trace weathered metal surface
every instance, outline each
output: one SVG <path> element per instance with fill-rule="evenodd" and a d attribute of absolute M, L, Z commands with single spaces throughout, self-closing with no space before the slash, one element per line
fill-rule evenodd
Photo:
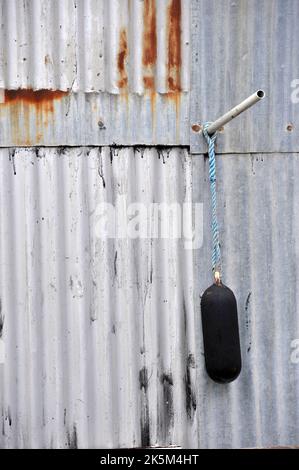
<path fill-rule="evenodd" d="M 0 149 L 1 173 L 0 195 L 1 265 L 1 295 L 5 357 L 1 380 L 0 447 L 127 447 L 145 445 L 197 442 L 195 368 L 192 251 L 181 251 L 181 240 L 122 239 L 106 241 L 96 237 L 96 225 L 100 216 L 96 211 L 102 201 L 116 204 L 124 197 L 127 204 L 135 201 L 149 204 L 153 202 L 178 203 L 192 199 L 191 158 L 183 149 L 111 149 L 107 148 L 49 149 Z"/>
<path fill-rule="evenodd" d="M 191 128 L 206 121 L 213 121 L 251 94 L 253 90 L 261 88 L 266 91 L 266 97 L 259 105 L 248 111 L 226 126 L 223 133 L 220 133 L 217 144 L 218 152 L 224 153 L 273 152 L 284 152 L 299 151 L 299 75 L 299 56 L 298 52 L 299 34 L 298 22 L 299 12 L 299 2 L 295 0 L 222 0 L 220 8 L 218 0 L 192 0 L 192 77 L 190 141 L 192 153 L 206 152 L 205 144 L 198 134 L 198 128 Z"/>
<path fill-rule="evenodd" d="M 55 146 L 64 145 L 73 146 L 84 145 L 135 144 L 142 145 L 146 144 L 173 145 L 186 143 L 189 126 L 189 108 L 187 95 L 182 96 L 175 93 L 170 98 L 165 95 L 157 93 L 153 99 L 149 95 L 139 96 L 131 93 L 125 96 L 105 93 L 73 93 L 57 91 L 40 90 L 35 92 L 28 90 L 15 91 L 9 90 L 4 93 L 4 102 L 0 103 L 0 147 L 17 146 Z M 44 93 L 47 98 L 43 99 Z"/>
<path fill-rule="evenodd" d="M 242 155 L 234 154 L 217 156 L 218 188 L 218 208 L 223 267 L 223 282 L 233 290 L 237 298 L 242 355 L 242 370 L 239 378 L 227 387 L 217 386 L 205 374 L 203 356 L 197 356 L 198 421 L 200 447 L 269 447 L 274 443 L 296 445 L 299 441 L 299 356 L 295 352 L 293 340 L 299 338 L 298 297 L 298 266 L 299 244 L 298 237 L 299 223 L 298 210 L 299 192 L 296 180 L 299 170 L 299 154 L 264 154 Z M 204 205 L 204 225 L 205 229 L 203 249 L 195 253 L 194 293 L 201 293 L 212 281 L 207 269 L 211 264 L 210 258 L 211 250 L 209 203 L 208 160 L 200 157 L 193 159 L 193 201 L 202 201 Z M 202 354 L 200 323 L 197 318 L 196 329 L 196 341 Z M 195 315 L 199 315 L 200 301 L 199 296 L 195 295 Z"/>
<path fill-rule="evenodd" d="M 293 339 L 299 338 L 298 303 L 298 270 L 299 192 L 296 180 L 299 170 L 299 155 L 227 155 L 218 157 L 219 211 L 223 257 L 224 282 L 234 290 L 238 302 L 243 368 L 237 381 L 225 386 L 213 383 L 205 373 L 200 316 L 200 293 L 211 283 L 209 197 L 207 160 L 201 156 L 192 159 L 184 149 L 80 148 L 0 149 L 1 170 L 0 174 L 1 342 L 5 348 L 4 363 L 0 365 L 0 447 L 109 447 L 171 444 L 186 447 L 242 447 L 299 445 L 299 364 L 291 360 Z M 157 239 L 118 239 L 106 241 L 96 238 L 97 206 L 104 201 L 116 204 L 123 196 L 126 203 L 178 202 L 191 201 L 204 203 L 204 242 L 201 248 L 194 251 L 186 249 L 181 240 Z"/>
<path fill-rule="evenodd" d="M 75 0 L 42 0 L 38 2 L 15 0 L 8 1 L 0 0 L 0 146 L 26 145 L 107 145 L 118 143 L 125 145 L 136 144 L 187 145 L 189 141 L 189 101 L 188 96 L 190 75 L 189 56 L 189 30 L 190 0 Z M 53 94 L 50 112 L 44 101 L 40 102 L 38 94 L 47 90 L 62 92 L 59 97 Z M 13 101 L 6 98 L 12 93 L 14 97 Z M 24 99 L 24 94 L 30 96 L 30 100 Z"/>

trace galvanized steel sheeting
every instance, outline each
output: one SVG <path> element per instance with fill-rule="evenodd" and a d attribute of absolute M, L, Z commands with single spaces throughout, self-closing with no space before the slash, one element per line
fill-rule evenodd
<path fill-rule="evenodd" d="M 31 149 L 1 150 L 1 288 L 3 333 L 6 355 L 2 368 L 1 393 L 2 425 L 0 435 L 1 447 L 120 447 L 188 442 L 197 443 L 197 427 L 193 399 L 196 389 L 194 360 L 195 354 L 194 329 L 192 251 L 181 250 L 181 241 L 158 240 L 101 240 L 96 237 L 97 207 L 101 201 L 115 203 L 123 197 L 128 202 L 148 202 L 180 203 L 192 197 L 192 161 L 186 150 L 157 151 L 150 150 L 82 148 L 78 149 Z"/>
<path fill-rule="evenodd" d="M 293 81 L 298 80 L 299 60 L 298 48 L 299 38 L 298 18 L 299 14 L 299 2 L 295 0 L 220 0 L 193 0 L 191 29 L 192 45 L 191 126 L 206 121 L 213 121 L 239 103 L 256 90 L 264 89 L 267 97 L 261 102 L 225 126 L 224 131 L 217 140 L 217 151 L 222 153 L 275 152 L 299 152 L 299 141 L 298 84 Z M 191 130 L 190 139 L 191 151 L 195 153 L 205 152 L 206 148 L 198 133 Z M 292 101 L 292 94 L 297 101 Z"/>
<path fill-rule="evenodd" d="M 106 92 L 116 94 L 127 87 L 122 79 L 127 77 L 129 92 L 142 94 L 153 87 L 158 93 L 166 93 L 170 91 L 189 91 L 189 62 L 190 0 L 62 0 L 40 0 L 36 1 L 10 0 L 1 0 L 0 5 L 1 40 L 0 45 L 0 88 L 9 89 L 46 89 L 79 92 Z M 177 71 L 170 69 L 176 65 L 172 61 L 179 61 L 178 66 L 182 65 L 182 69 Z M 176 48 L 169 50 L 169 41 L 173 41 Z M 153 83 L 149 88 L 149 77 Z M 172 84 L 170 77 L 175 78 Z"/>
<path fill-rule="evenodd" d="M 189 101 L 188 96 L 190 76 L 190 0 L 184 0 L 73 0 L 44 0 L 38 1 L 0 0 L 0 120 L 0 146 L 65 145 L 126 145 L 137 144 L 186 145 L 189 141 Z"/>
<path fill-rule="evenodd" d="M 124 447 L 171 444 L 186 447 L 255 447 L 299 444 L 298 365 L 291 362 L 292 340 L 299 337 L 298 302 L 298 186 L 295 181 L 299 174 L 298 133 L 284 130 L 290 121 L 296 128 L 296 106 L 288 99 L 293 71 L 298 69 L 296 13 L 299 3 L 292 0 L 222 2 L 192 1 L 192 27 L 189 23 L 190 0 L 150 1 L 1 1 L 0 13 L 0 147 L 0 162 L 0 258 L 1 262 L 0 357 L 0 447 Z M 259 87 L 264 87 L 269 98 L 228 126 L 217 138 L 218 154 L 219 212 L 225 283 L 234 290 L 238 301 L 243 367 L 239 380 L 227 386 L 216 385 L 205 375 L 200 314 L 200 294 L 211 283 L 208 163 L 201 153 L 207 149 L 190 125 L 214 119 Z M 97 207 L 103 201 L 114 203 L 124 197 L 126 202 L 204 203 L 203 248 L 187 251 L 182 240 L 101 240 L 96 237 Z M 191 118 L 189 122 L 189 43 L 192 32 L 192 76 Z M 180 61 L 169 49 L 171 33 L 182 44 Z M 156 55 L 147 50 L 145 37 L 156 38 Z M 269 52 L 251 45 L 269 44 Z M 140 146 L 119 148 L 113 144 Z M 170 35 L 170 13 L 174 19 Z M 158 145 L 149 149 L 139 144 Z M 156 27 L 152 28 L 155 9 Z"/>
<path fill-rule="evenodd" d="M 203 356 L 198 357 L 197 383 L 199 398 L 199 447 L 264 447 L 282 445 L 299 445 L 299 414 L 298 410 L 299 388 L 299 364 L 291 362 L 291 355 L 294 351 L 293 339 L 299 339 L 298 294 L 298 268 L 299 244 L 297 235 L 299 228 L 299 193 L 296 179 L 299 172 L 299 154 L 260 154 L 244 155 L 230 154 L 217 157 L 220 234 L 223 258 L 224 283 L 232 288 L 237 297 L 243 366 L 240 377 L 228 387 L 216 385 L 209 380 L 204 371 Z M 193 198 L 204 203 L 204 220 L 205 234 L 203 248 L 195 253 L 195 292 L 200 293 L 210 282 L 208 267 L 210 263 L 210 228 L 208 174 L 208 161 L 197 157 L 193 159 Z M 196 328 L 197 344 L 202 351 L 200 320 Z M 199 315 L 199 297 L 195 294 L 195 316 Z"/>
<path fill-rule="evenodd" d="M 171 444 L 195 447 L 247 447 L 299 444 L 299 419 L 297 403 L 299 398 L 298 365 L 291 362 L 291 341 L 299 336 L 297 279 L 298 275 L 298 188 L 295 182 L 299 169 L 298 155 L 226 155 L 218 158 L 220 194 L 219 208 L 224 265 L 224 282 L 234 290 L 238 302 L 243 364 L 241 375 L 236 382 L 224 386 L 213 383 L 205 373 L 200 316 L 200 293 L 211 283 L 210 258 L 209 198 L 206 160 L 201 156 L 191 158 L 186 150 L 174 149 L 169 151 L 97 148 L 63 149 L 1 149 L 1 297 L 5 362 L 1 366 L 1 447 L 109 447 Z M 126 202 L 176 202 L 191 201 L 204 203 L 204 244 L 198 251 L 185 250 L 182 241 L 128 239 L 103 242 L 95 236 L 98 204 L 102 201 L 114 203 L 124 195 Z"/>

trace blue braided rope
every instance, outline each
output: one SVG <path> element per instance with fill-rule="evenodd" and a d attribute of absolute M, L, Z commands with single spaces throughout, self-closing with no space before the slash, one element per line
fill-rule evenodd
<path fill-rule="evenodd" d="M 211 123 L 206 121 L 203 126 L 203 134 L 206 140 L 208 145 L 209 165 L 209 174 L 211 197 L 212 221 L 211 228 L 212 226 L 212 241 L 213 245 L 212 258 L 212 267 L 214 272 L 218 270 L 221 274 L 221 255 L 219 233 L 217 214 L 217 203 L 216 180 L 216 172 L 215 149 L 215 143 L 217 135 L 216 133 L 210 136 L 207 131 L 208 128 Z"/>

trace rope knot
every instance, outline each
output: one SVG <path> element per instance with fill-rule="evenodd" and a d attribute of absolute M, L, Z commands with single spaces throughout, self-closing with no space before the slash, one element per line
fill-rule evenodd
<path fill-rule="evenodd" d="M 208 146 L 215 143 L 217 136 L 217 132 L 211 135 L 208 132 L 208 127 L 213 123 L 209 122 L 205 122 L 203 125 L 203 134 L 207 142 Z"/>

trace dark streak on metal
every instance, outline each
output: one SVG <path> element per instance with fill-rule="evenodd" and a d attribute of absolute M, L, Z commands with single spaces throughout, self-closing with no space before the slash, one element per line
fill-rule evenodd
<path fill-rule="evenodd" d="M 135 148 L 135 152 L 138 152 L 139 153 L 141 158 L 143 159 L 144 158 L 144 154 L 146 147 L 140 146 L 142 147 L 136 146 Z"/>
<path fill-rule="evenodd" d="M 148 387 L 148 374 L 147 369 L 148 368 L 144 367 L 139 371 L 139 382 L 140 388 L 142 391 L 143 389 L 145 393 L 147 393 Z"/>
<path fill-rule="evenodd" d="M 116 279 L 117 276 L 117 259 L 118 253 L 116 249 L 114 259 L 114 275 Z"/>
<path fill-rule="evenodd" d="M 64 427 L 66 424 L 66 417 L 67 411 L 65 407 L 64 409 L 64 419 L 63 417 Z"/>
<path fill-rule="evenodd" d="M 103 187 L 105 190 L 106 184 L 103 171 L 102 150 L 101 146 L 99 149 L 98 160 L 98 173 L 102 181 Z"/>
<path fill-rule="evenodd" d="M 6 316 L 2 315 L 2 301 L 0 297 L 0 340 L 2 337 L 3 333 L 4 321 L 5 317 Z"/>
<path fill-rule="evenodd" d="M 186 338 L 187 332 L 187 314 L 186 307 L 185 298 L 183 298 L 183 312 L 184 328 L 184 334 Z"/>
<path fill-rule="evenodd" d="M 250 323 L 251 322 L 250 317 L 250 313 L 249 309 L 252 292 L 250 291 L 247 296 L 245 303 L 245 322 L 246 330 L 249 330 Z M 249 342 L 247 350 L 247 353 L 249 353 L 251 349 L 252 339 L 250 330 L 249 333 Z"/>
<path fill-rule="evenodd" d="M 139 384 L 141 392 L 141 416 L 140 420 L 141 436 L 141 447 L 150 447 L 150 433 L 149 410 L 149 405 L 147 392 L 148 390 L 148 381 L 149 381 L 147 368 L 144 366 L 139 372 Z"/>
<path fill-rule="evenodd" d="M 167 163 L 166 162 L 165 155 L 166 153 L 166 158 L 169 159 L 170 151 L 171 153 L 171 148 L 166 148 L 160 147 L 162 148 L 157 147 L 156 149 L 158 154 L 158 159 L 162 159 L 163 164 Z"/>
<path fill-rule="evenodd" d="M 10 427 L 11 427 L 12 423 L 11 412 L 10 413 L 10 408 L 8 407 L 6 416 L 5 420 L 7 420 Z"/>
<path fill-rule="evenodd" d="M 190 370 L 191 368 L 195 368 L 195 363 L 193 354 L 189 353 L 186 363 L 185 380 L 185 384 L 186 406 L 186 410 L 188 418 L 192 420 L 197 406 L 196 399 L 196 394 L 194 390 L 193 390 Z"/>
<path fill-rule="evenodd" d="M 246 300 L 245 305 L 245 311 L 248 311 L 250 300 L 252 293 L 253 292 L 249 292 L 249 293 Z"/>
<path fill-rule="evenodd" d="M 5 436 L 5 422 L 4 413 L 4 409 L 2 405 L 2 435 Z"/>
<path fill-rule="evenodd" d="M 44 158 L 45 158 L 45 153 L 44 149 L 40 148 L 35 148 L 36 159 L 40 160 Z M 65 154 L 65 147 L 61 147 L 59 150 L 58 155 L 60 156 Z"/>
<path fill-rule="evenodd" d="M 169 438 L 170 431 L 173 426 L 174 421 L 173 400 L 173 380 L 172 373 L 170 372 L 168 373 L 163 373 L 160 378 L 163 390 L 162 389 L 163 410 L 162 408 L 163 418 L 162 424 L 163 428 L 163 440 L 165 444 L 170 443 L 170 436 Z"/>
<path fill-rule="evenodd" d="M 78 448 L 77 431 L 75 423 L 71 432 L 69 430 L 67 433 L 67 444 L 69 449 L 76 449 Z"/>
<path fill-rule="evenodd" d="M 16 175 L 15 158 L 15 151 L 17 150 L 13 149 L 9 149 L 9 160 L 12 164 L 13 170 L 14 175 Z"/>
<path fill-rule="evenodd" d="M 149 281 L 151 285 L 153 281 L 153 265 L 151 260 L 151 265 L 150 272 Z"/>
<path fill-rule="evenodd" d="M 112 166 L 113 161 L 113 157 L 114 157 L 113 153 L 113 149 L 110 145 L 110 162 Z"/>

